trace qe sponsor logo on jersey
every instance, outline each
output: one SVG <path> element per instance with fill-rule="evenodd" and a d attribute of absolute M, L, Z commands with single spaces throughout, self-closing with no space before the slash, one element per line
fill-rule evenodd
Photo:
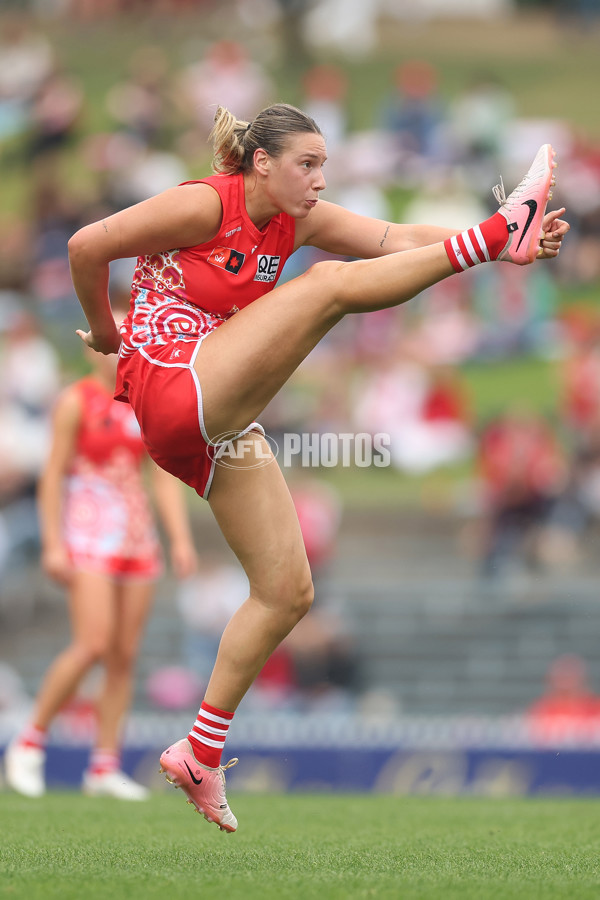
<path fill-rule="evenodd" d="M 277 277 L 281 256 L 266 255 L 262 254 L 257 256 L 257 269 L 254 281 L 265 282 L 273 282 Z"/>
<path fill-rule="evenodd" d="M 245 260 L 245 254 L 233 249 L 219 246 L 213 249 L 208 257 L 208 262 L 213 265 L 222 268 L 231 273 L 238 274 Z"/>

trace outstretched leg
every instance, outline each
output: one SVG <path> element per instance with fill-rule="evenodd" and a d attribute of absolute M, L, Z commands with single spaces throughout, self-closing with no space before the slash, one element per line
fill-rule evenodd
<path fill-rule="evenodd" d="M 211 437 L 230 431 L 243 429 L 259 414 L 328 331 L 347 314 L 372 311 L 400 304 L 455 272 L 442 243 L 374 259 L 346 262 L 329 261 L 318 263 L 301 276 L 281 286 L 240 311 L 205 339 L 194 363 L 202 386 L 205 423 Z"/>
<path fill-rule="evenodd" d="M 206 338 L 194 364 L 202 386 L 206 429 L 212 437 L 246 427 L 262 410 L 331 327 L 346 314 L 373 311 L 401 304 L 432 285 L 473 265 L 501 259 L 521 265 L 532 262 L 536 258 L 543 218 L 553 179 L 554 153 L 550 145 L 544 145 L 538 153 L 527 175 L 507 199 L 501 185 L 494 190 L 501 206 L 496 214 L 481 224 L 441 243 L 372 259 L 350 262 L 325 262 L 315 265 L 304 275 L 274 290 L 238 313 Z"/>

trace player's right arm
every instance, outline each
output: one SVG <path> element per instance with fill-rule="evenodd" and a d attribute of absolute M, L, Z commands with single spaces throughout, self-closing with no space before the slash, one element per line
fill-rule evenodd
<path fill-rule="evenodd" d="M 64 481 L 75 452 L 76 437 L 82 413 L 80 397 L 74 388 L 67 388 L 60 396 L 54 409 L 50 450 L 38 484 L 38 506 L 42 544 L 41 561 L 42 567 L 48 576 L 65 585 L 70 579 L 72 571 L 64 539 L 62 517 Z"/>
<path fill-rule="evenodd" d="M 85 226 L 73 235 L 68 244 L 72 281 L 90 328 L 90 332 L 77 331 L 85 343 L 93 349 L 106 354 L 118 352 L 120 341 L 119 334 L 110 308 L 108 290 L 110 262 L 117 259 L 136 257 L 203 243 L 210 240 L 219 230 L 222 214 L 221 201 L 215 189 L 205 183 L 177 186 L 92 224 Z"/>

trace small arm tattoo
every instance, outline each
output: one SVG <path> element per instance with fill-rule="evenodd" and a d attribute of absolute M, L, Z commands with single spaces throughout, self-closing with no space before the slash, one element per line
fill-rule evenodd
<path fill-rule="evenodd" d="M 389 224 L 386 228 L 384 235 L 381 241 L 380 242 L 379 246 L 382 247 L 386 239 L 390 229 L 390 228 Z"/>
<path fill-rule="evenodd" d="M 105 221 L 103 221 L 102 224 L 104 228 L 105 232 L 108 232 L 108 228 Z"/>

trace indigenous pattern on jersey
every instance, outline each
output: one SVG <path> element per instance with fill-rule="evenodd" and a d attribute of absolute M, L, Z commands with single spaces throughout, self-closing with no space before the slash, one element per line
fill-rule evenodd
<path fill-rule="evenodd" d="M 115 401 L 108 390 L 91 376 L 78 381 L 74 387 L 78 393 L 81 404 L 81 421 L 76 440 L 75 455 L 66 482 L 63 516 L 64 537 L 73 564 L 76 569 L 96 572 L 114 577 L 156 578 L 162 570 L 162 556 L 151 510 L 142 479 L 142 464 L 147 456 L 133 410 L 127 405 Z"/>
<path fill-rule="evenodd" d="M 263 230 L 258 230 L 246 212 L 243 178 L 242 174 L 212 176 L 200 181 L 213 187 L 219 194 L 223 210 L 221 226 L 216 236 L 208 242 L 191 247 L 175 249 L 138 258 L 133 280 L 131 309 L 121 328 L 122 342 L 120 354 L 122 360 L 149 344 L 163 344 L 174 341 L 196 341 L 211 332 L 239 310 L 274 288 L 286 261 L 294 249 L 295 219 L 284 212 L 272 218 Z M 127 391 L 118 375 L 116 398 L 127 399 Z"/>

